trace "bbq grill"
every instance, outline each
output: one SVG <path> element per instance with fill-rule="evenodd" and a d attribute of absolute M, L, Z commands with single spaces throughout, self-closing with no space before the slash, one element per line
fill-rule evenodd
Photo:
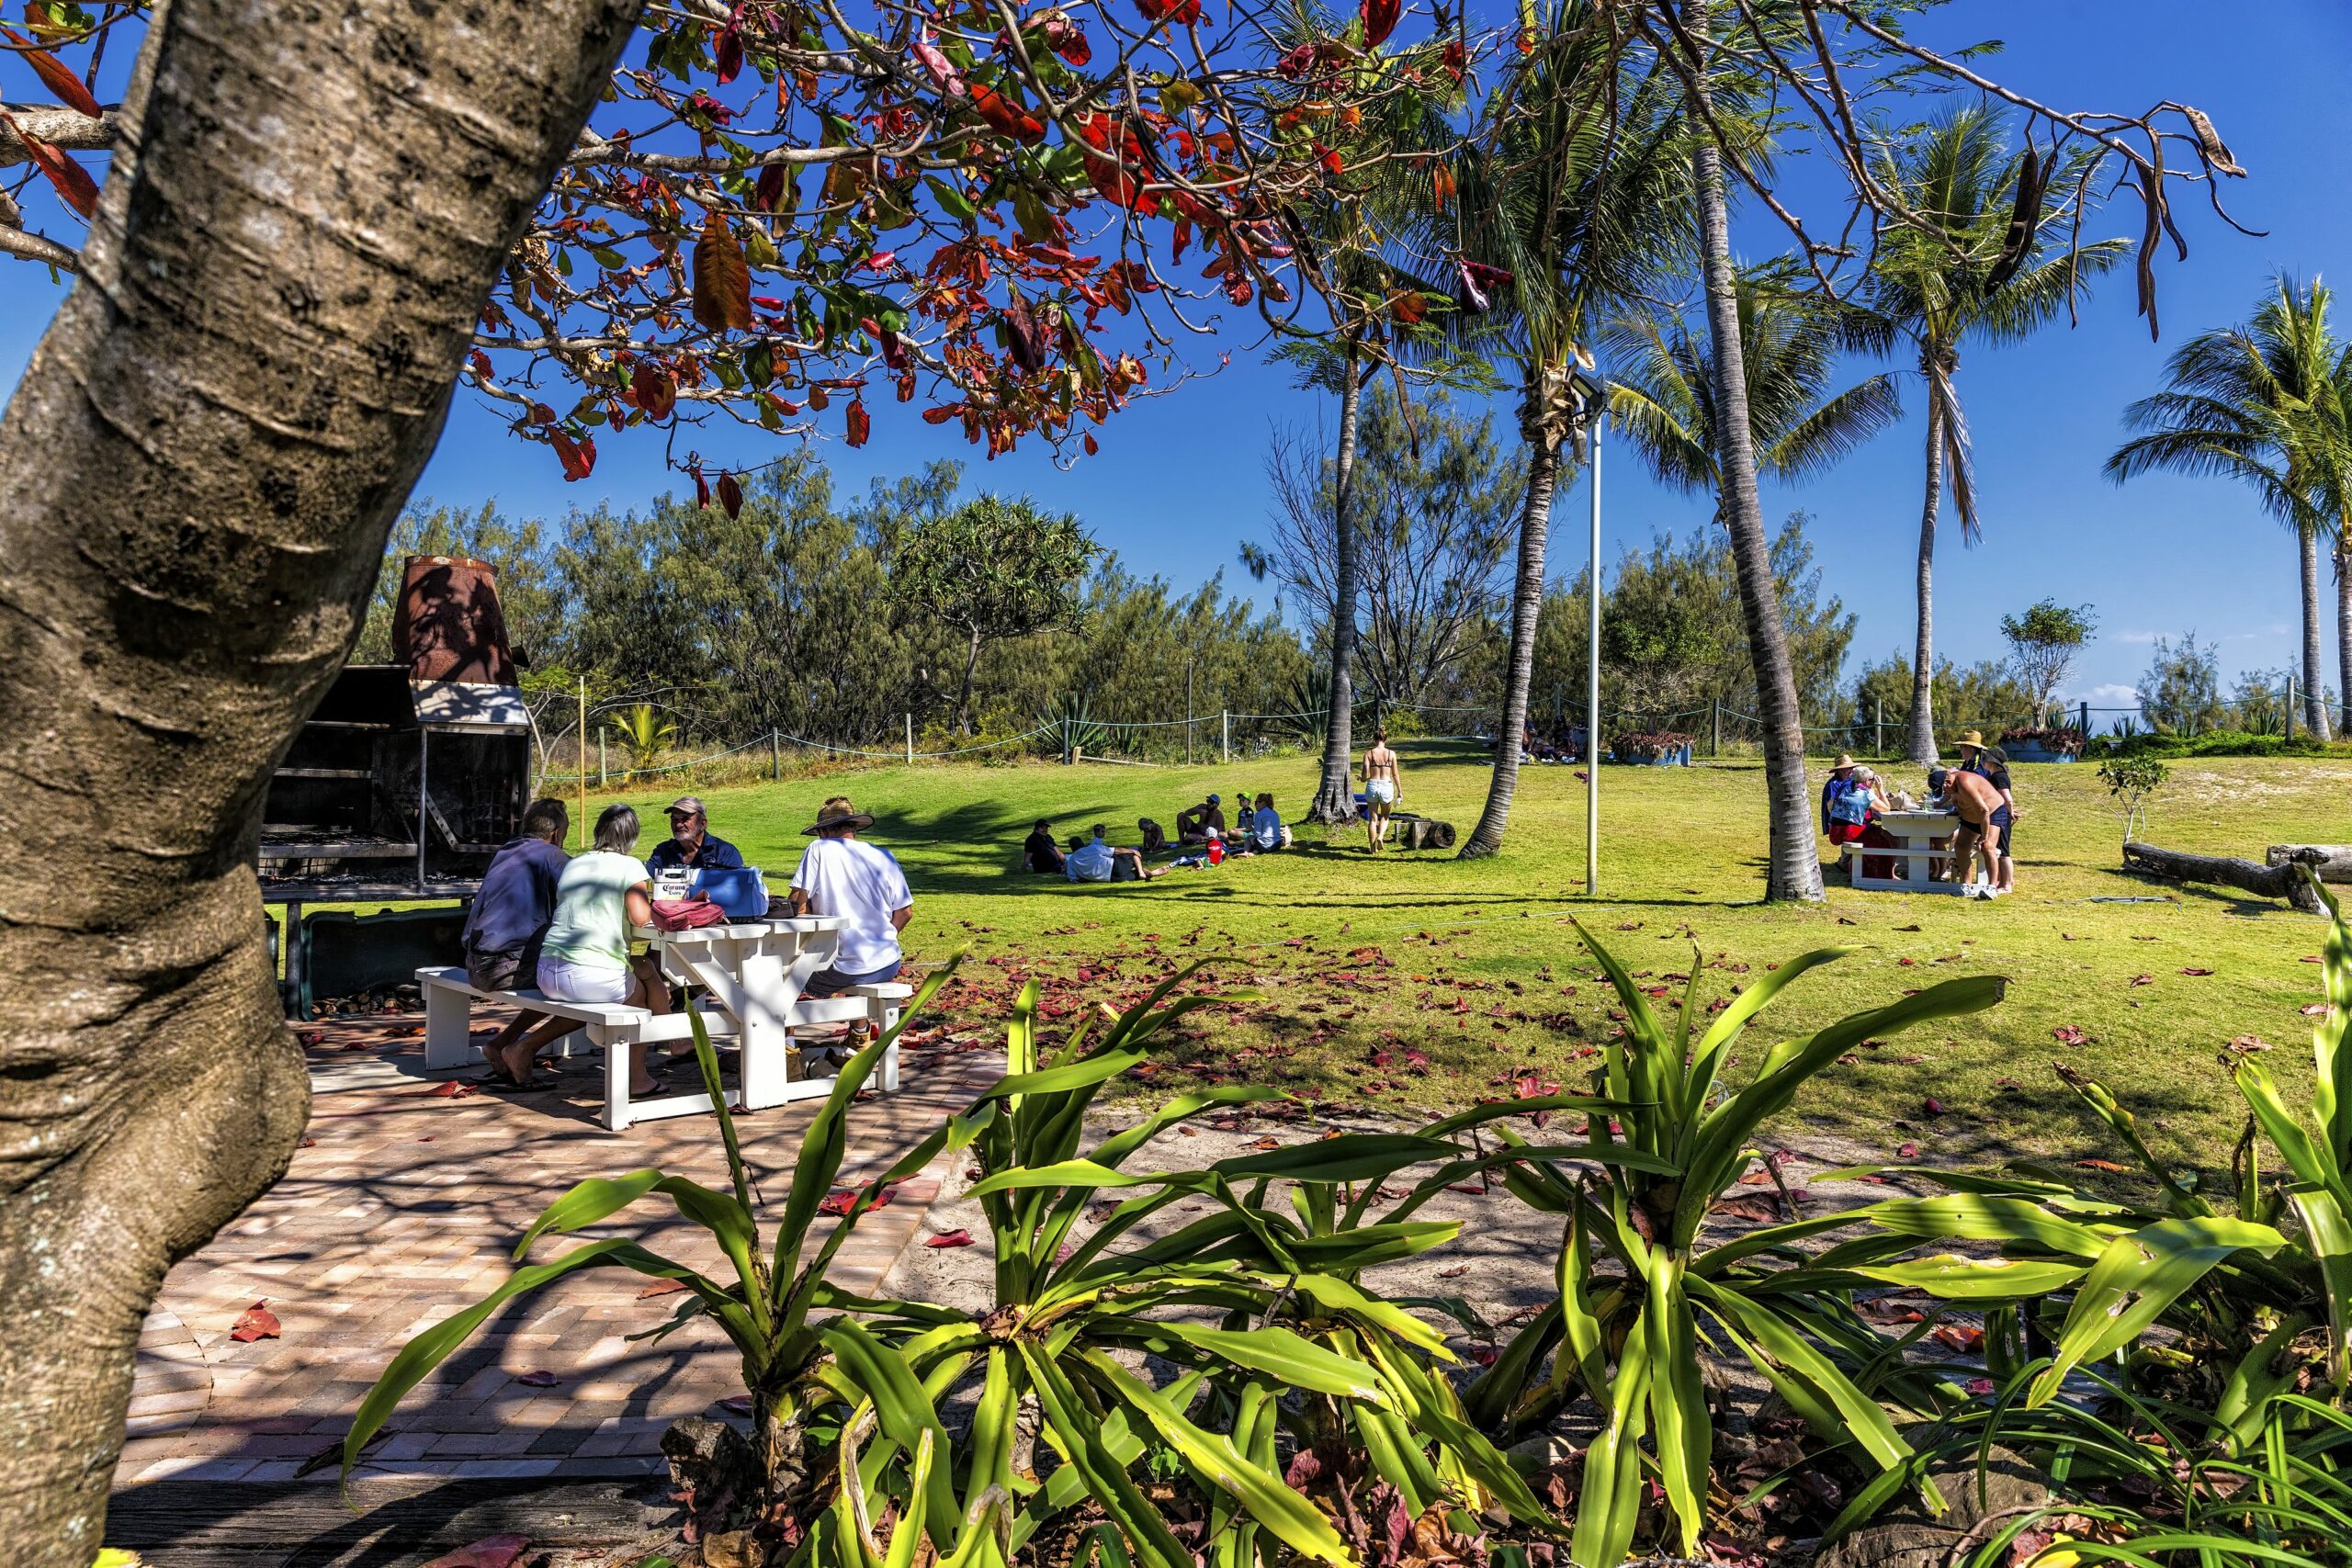
<path fill-rule="evenodd" d="M 418 557 L 407 561 L 392 628 L 396 664 L 346 666 L 300 732 L 270 782 L 256 865 L 265 899 L 287 906 L 288 998 L 304 1006 L 308 947 L 300 912 L 303 903 L 470 899 L 495 850 L 519 832 L 530 780 L 530 720 L 519 690 L 491 567 L 464 558 Z M 416 964 L 387 969 L 387 978 L 405 978 Z M 387 951 L 388 965 L 405 956 Z"/>

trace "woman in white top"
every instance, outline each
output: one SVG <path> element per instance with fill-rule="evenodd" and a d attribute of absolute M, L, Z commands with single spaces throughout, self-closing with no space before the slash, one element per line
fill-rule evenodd
<path fill-rule="evenodd" d="M 650 872 L 633 853 L 640 833 L 637 814 L 625 804 L 609 807 L 597 818 L 593 849 L 568 863 L 558 883 L 556 910 L 542 944 L 537 977 L 539 988 L 550 998 L 569 1001 L 632 1004 L 660 1015 L 669 1010 L 669 990 L 651 954 L 632 960 L 629 951 L 632 928 L 651 924 Z M 633 1047 L 630 1094 L 642 1097 L 659 1087 L 649 1067 L 650 1046 L 640 1043 Z"/>

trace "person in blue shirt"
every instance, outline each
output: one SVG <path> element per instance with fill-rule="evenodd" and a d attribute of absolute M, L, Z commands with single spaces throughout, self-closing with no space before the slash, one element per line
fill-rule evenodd
<path fill-rule="evenodd" d="M 1285 847 L 1286 839 L 1283 825 L 1275 808 L 1272 795 L 1261 792 L 1257 797 L 1254 810 L 1249 818 L 1246 829 L 1252 850 L 1262 852 L 1276 851 Z"/>
<path fill-rule="evenodd" d="M 468 915 L 462 939 L 468 982 L 481 991 L 508 991 L 535 986 L 540 946 L 553 918 L 559 881 L 570 859 L 560 846 L 569 830 L 568 812 L 562 801 L 550 797 L 534 801 L 524 815 L 522 835 L 503 845 L 491 861 Z M 525 1009 L 482 1047 L 495 1085 L 520 1085 L 527 1080 L 531 1065 L 526 1057 L 518 1068 L 510 1062 L 516 1043 L 546 1016 Z"/>
<path fill-rule="evenodd" d="M 681 796 L 666 810 L 672 829 L 672 838 L 653 849 L 646 858 L 649 867 L 655 873 L 682 867 L 689 869 L 741 869 L 746 864 L 740 852 L 729 842 L 708 832 L 705 805 L 695 795 Z"/>
<path fill-rule="evenodd" d="M 1070 882 L 1106 882 L 1151 879 L 1165 874 L 1167 868 L 1148 868 L 1136 849 L 1111 846 L 1106 842 L 1107 827 L 1097 823 L 1090 842 L 1075 846 L 1065 859 L 1065 876 Z M 1130 874 L 1121 874 L 1124 866 Z"/>

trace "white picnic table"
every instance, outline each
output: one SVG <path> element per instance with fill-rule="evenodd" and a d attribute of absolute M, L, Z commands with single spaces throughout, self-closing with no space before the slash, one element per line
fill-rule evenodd
<path fill-rule="evenodd" d="M 809 977 L 831 964 L 844 921 L 836 916 L 741 920 L 675 932 L 640 926 L 634 932 L 658 954 L 664 974 L 702 992 L 688 998 L 714 1042 L 729 1039 L 739 1050 L 739 1085 L 725 1091 L 729 1103 L 741 1110 L 759 1110 L 830 1093 L 832 1075 L 796 1077 L 791 1070 L 791 1029 L 865 1019 L 887 1030 L 911 987 L 899 984 L 863 987 L 830 998 L 804 995 Z M 713 1101 L 703 1090 L 632 1100 L 628 1093 L 630 1047 L 639 1043 L 665 1043 L 690 1039 L 692 1025 L 685 1012 L 657 1015 L 634 1006 L 549 1001 L 535 989 L 487 994 L 468 985 L 462 967 L 418 970 L 426 1002 L 426 1064 L 429 1069 L 461 1066 L 476 1059 L 469 1038 L 469 1011 L 474 999 L 494 999 L 579 1021 L 582 1034 L 606 1053 L 605 1126 L 617 1133 L 634 1122 L 709 1111 Z M 876 1086 L 887 1093 L 899 1088 L 898 1050 L 894 1043 L 885 1054 Z"/>
<path fill-rule="evenodd" d="M 1873 823 L 1897 840 L 1896 847 L 1876 846 L 1858 842 L 1840 845 L 1853 888 L 1958 895 L 1964 891 L 1962 882 L 1929 878 L 1929 870 L 1934 862 L 1949 858 L 1945 844 L 1960 825 L 1960 818 L 1949 811 L 1918 809 L 1881 813 Z M 1866 875 L 1862 870 L 1866 860 L 1894 860 L 1894 876 Z"/>

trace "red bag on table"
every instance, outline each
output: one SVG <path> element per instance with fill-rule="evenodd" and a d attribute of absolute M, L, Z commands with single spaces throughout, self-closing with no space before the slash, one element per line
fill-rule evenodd
<path fill-rule="evenodd" d="M 652 899 L 653 924 L 657 929 L 667 931 L 678 931 L 728 923 L 729 916 L 723 908 L 706 898 L 695 897 L 684 899 Z"/>

